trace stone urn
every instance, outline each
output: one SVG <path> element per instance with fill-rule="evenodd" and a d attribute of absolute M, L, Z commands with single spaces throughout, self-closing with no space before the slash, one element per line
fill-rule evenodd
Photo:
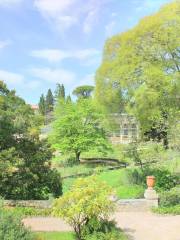
<path fill-rule="evenodd" d="M 155 186 L 155 177 L 153 176 L 147 176 L 146 178 L 146 182 L 148 187 L 145 191 L 144 196 L 146 200 L 150 201 L 149 203 L 153 205 L 151 206 L 158 206 L 158 195 L 153 187 Z"/>
<path fill-rule="evenodd" d="M 146 181 L 148 188 L 149 189 L 153 189 L 153 188 L 155 185 L 155 177 L 153 176 L 148 176 L 146 177 Z"/>

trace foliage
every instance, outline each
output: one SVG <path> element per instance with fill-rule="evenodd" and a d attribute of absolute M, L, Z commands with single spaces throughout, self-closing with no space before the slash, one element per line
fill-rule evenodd
<path fill-rule="evenodd" d="M 14 215 L 14 214 L 2 211 L 0 211 L 0 239 L 3 240 L 24 240 L 35 240 L 35 236 L 28 230 L 26 229 L 22 223 L 20 218 L 19 217 Z"/>
<path fill-rule="evenodd" d="M 51 216 L 51 214 L 52 210 L 48 208 L 47 209 L 30 207 L 21 207 L 15 206 L 17 207 L 5 208 L 3 210 L 4 212 L 8 212 L 13 214 L 17 216 L 21 216 L 22 218 L 27 217 L 34 217 L 39 216 L 43 217 L 47 216 Z"/>
<path fill-rule="evenodd" d="M 37 120 L 35 115 L 33 111 L 30 106 L 26 104 L 24 100 L 15 95 L 15 92 L 13 91 L 8 90 L 5 84 L 1 81 L 0 82 L 0 150 L 2 150 L 10 148 L 16 145 L 20 137 L 23 138 L 31 137 L 33 139 L 38 137 L 38 129 L 36 125 L 37 124 L 36 120 Z M 31 131 L 35 129 L 37 129 L 37 131 Z M 35 132 L 35 135 L 30 133 Z"/>
<path fill-rule="evenodd" d="M 124 239 L 124 238 L 121 231 L 118 229 L 117 228 L 114 221 L 102 220 L 100 220 L 93 218 L 84 226 L 83 231 L 83 235 L 85 240 L 90 240 L 88 239 L 95 240 L 109 240 Z"/>
<path fill-rule="evenodd" d="M 56 102 L 61 99 L 61 100 L 65 100 L 66 95 L 65 94 L 65 88 L 63 84 L 59 84 L 59 83 L 56 85 L 55 94 L 54 93 Z"/>
<path fill-rule="evenodd" d="M 160 161 L 165 150 L 164 149 L 161 143 L 153 142 L 154 141 L 149 141 L 147 142 L 139 142 L 141 143 L 135 142 L 133 143 L 128 145 L 126 149 L 125 157 L 135 163 L 135 165 L 139 165 L 141 168 L 141 169 L 145 168 L 150 165 L 154 163 L 156 163 Z"/>
<path fill-rule="evenodd" d="M 61 195 L 61 183 L 60 176 L 56 170 L 51 170 L 50 160 L 52 156 L 50 151 L 47 146 L 46 142 L 23 141 L 25 140 L 20 138 L 17 148 L 11 148 L 0 152 L 0 191 L 2 196 L 7 199 L 22 199 L 26 200 L 31 199 L 47 199 L 51 192 L 55 197 Z"/>
<path fill-rule="evenodd" d="M 45 99 L 46 103 L 45 101 L 46 105 L 46 111 L 47 113 L 52 111 L 53 109 L 54 103 L 54 99 L 51 89 L 48 89 L 48 91 L 46 97 L 46 101 Z"/>
<path fill-rule="evenodd" d="M 75 95 L 78 99 L 83 98 L 87 98 L 91 97 L 92 93 L 94 89 L 94 86 L 84 85 L 85 86 L 80 86 L 73 90 L 73 95 Z"/>
<path fill-rule="evenodd" d="M 132 184 L 136 184 L 144 186 L 146 186 L 146 177 L 151 175 L 155 176 L 156 180 L 155 188 L 160 191 L 165 190 L 169 190 L 174 187 L 178 184 L 179 177 L 175 174 L 172 173 L 168 170 L 161 167 L 160 168 L 150 167 L 152 168 L 147 167 L 143 169 L 143 171 L 139 169 L 129 169 L 128 172 L 128 177 Z"/>
<path fill-rule="evenodd" d="M 68 232 L 42 232 L 37 234 L 37 239 L 35 240 L 75 240 L 75 238 L 74 233 Z"/>
<path fill-rule="evenodd" d="M 180 188 L 176 187 L 178 188 L 174 188 L 168 191 L 162 192 L 160 195 L 160 207 L 169 207 L 177 205 L 180 205 Z"/>
<path fill-rule="evenodd" d="M 42 114 L 44 116 L 46 112 L 46 103 L 43 93 L 40 98 L 38 106 L 39 106 L 39 110 L 40 114 Z"/>
<path fill-rule="evenodd" d="M 110 112 L 119 112 L 126 111 L 136 117 L 140 124 L 142 136 L 146 133 L 146 137 L 158 140 L 163 139 L 166 146 L 168 145 L 167 135 L 169 126 L 173 124 L 179 111 L 180 69 L 180 56 L 179 51 L 180 33 L 180 1 L 175 1 L 166 5 L 157 13 L 145 18 L 134 28 L 124 33 L 115 36 L 107 40 L 104 50 L 103 62 L 97 72 L 96 77 L 96 84 L 95 95 L 97 104 L 102 105 Z"/>
<path fill-rule="evenodd" d="M 169 190 L 174 187 L 178 184 L 178 181 L 179 177 L 177 175 L 173 174 L 171 174 L 169 170 L 160 168 L 153 168 L 149 169 L 146 169 L 145 174 L 146 176 L 150 175 L 154 175 L 156 179 L 156 185 L 155 187 L 160 190 Z"/>
<path fill-rule="evenodd" d="M 64 153 L 74 153 L 78 162 L 81 153 L 90 149 L 95 148 L 99 151 L 106 151 L 109 147 L 108 141 L 101 123 L 101 115 L 95 111 L 95 108 L 90 100 L 82 99 L 76 103 L 71 102 L 67 103 L 60 101 L 56 108 L 55 115 L 55 120 L 52 126 L 53 130 L 49 138 L 54 147 Z"/>
<path fill-rule="evenodd" d="M 174 124 L 171 125 L 169 129 L 169 146 L 174 150 L 180 152 L 180 126 L 179 115 L 177 119 L 177 120 L 174 121 Z"/>
<path fill-rule="evenodd" d="M 152 210 L 154 213 L 163 214 L 179 215 L 180 215 L 180 205 L 176 205 L 174 206 L 167 207 L 163 207 L 153 208 Z"/>
<path fill-rule="evenodd" d="M 97 219 L 101 218 L 103 219 L 107 219 L 114 209 L 114 203 L 110 200 L 110 196 L 112 193 L 112 189 L 106 184 L 104 182 L 98 181 L 98 179 L 93 176 L 93 177 L 84 178 L 84 179 L 81 178 L 76 181 L 70 191 L 66 193 L 60 198 L 56 200 L 54 206 L 53 211 L 53 215 L 64 218 L 73 228 L 78 238 L 78 239 L 82 239 L 82 232 L 83 226 L 87 224 L 89 220 L 95 217 Z"/>
<path fill-rule="evenodd" d="M 103 171 L 97 175 L 98 180 L 105 182 L 116 191 L 116 194 L 118 198 L 122 199 L 126 199 L 130 198 L 131 199 L 138 198 L 142 198 L 144 193 L 145 187 L 143 184 L 138 185 L 131 182 L 131 178 L 129 178 L 129 173 L 128 175 L 129 170 L 127 169 L 114 170 L 108 171 L 105 168 L 104 171 Z M 76 178 L 65 178 L 67 179 L 63 179 L 63 193 L 70 191 L 73 185 Z M 88 173 L 90 172 L 86 172 L 90 169 L 87 169 L 87 171 L 85 170 L 84 169 L 84 173 Z M 83 171 L 83 170 L 81 171 L 82 173 Z"/>
<path fill-rule="evenodd" d="M 51 169 L 50 160 L 52 156 L 52 153 L 46 141 L 39 141 L 39 121 L 29 105 L 26 104 L 24 100 L 16 96 L 15 92 L 8 90 L 5 84 L 0 81 L 0 190 L 2 197 L 12 199 L 44 199 L 48 198 L 48 194 L 52 193 L 58 197 L 61 193 L 61 189 L 60 176 L 56 171 Z"/>

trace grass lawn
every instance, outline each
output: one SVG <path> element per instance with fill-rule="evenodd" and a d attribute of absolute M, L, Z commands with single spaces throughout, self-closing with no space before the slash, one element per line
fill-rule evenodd
<path fill-rule="evenodd" d="M 38 237 L 41 238 L 37 240 L 75 240 L 74 234 L 70 232 L 46 232 L 48 233 L 42 232 L 44 233 L 40 232 L 42 233 L 38 233 Z"/>
<path fill-rule="evenodd" d="M 38 233 L 37 236 L 40 238 L 37 240 L 76 240 L 76 239 L 73 233 L 71 232 L 50 232 L 44 233 L 46 232 L 40 232 L 42 233 Z M 119 240 L 128 240 L 127 236 L 122 232 L 121 237 L 120 239 L 116 239 Z"/>
<path fill-rule="evenodd" d="M 139 198 L 143 197 L 144 192 L 144 188 L 141 186 L 137 185 L 133 185 L 129 182 L 128 175 L 128 170 L 126 169 L 118 169 L 120 170 L 116 170 L 104 172 L 98 175 L 98 178 L 106 182 L 112 187 L 116 190 L 117 195 L 120 199 L 133 198 Z"/>
<path fill-rule="evenodd" d="M 99 174 L 98 177 L 101 180 L 106 182 L 112 187 L 115 189 L 117 194 L 120 199 L 133 198 L 139 198 L 143 197 L 144 192 L 144 188 L 141 186 L 137 185 L 133 185 L 129 182 L 128 177 L 128 169 L 121 169 L 117 170 L 105 171 Z M 63 180 L 63 192 L 65 192 L 69 190 L 75 180 L 75 178 L 68 178 Z"/>

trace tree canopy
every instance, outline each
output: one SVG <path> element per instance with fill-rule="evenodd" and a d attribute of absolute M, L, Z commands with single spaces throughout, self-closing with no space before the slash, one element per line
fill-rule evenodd
<path fill-rule="evenodd" d="M 108 143 L 105 132 L 103 128 L 101 123 L 102 119 L 100 114 L 96 111 L 90 99 L 81 99 L 75 103 L 71 102 L 64 103 L 60 101 L 57 105 L 55 111 L 55 119 L 52 125 L 53 130 L 50 136 L 50 141 L 54 147 L 64 153 L 69 152 L 75 154 L 77 160 L 79 160 L 81 153 L 85 151 L 89 150 L 93 148 L 98 148 L 99 151 L 103 151 L 108 148 Z"/>
<path fill-rule="evenodd" d="M 74 95 L 78 98 L 87 98 L 91 97 L 92 93 L 94 89 L 94 86 L 86 85 L 82 86 L 80 86 L 73 90 L 73 95 Z"/>
<path fill-rule="evenodd" d="M 46 112 L 51 112 L 53 109 L 54 103 L 54 99 L 51 89 L 48 89 L 48 91 L 46 97 Z"/>
<path fill-rule="evenodd" d="M 61 193 L 61 187 L 60 176 L 56 171 L 51 169 L 50 159 L 53 156 L 49 146 L 46 141 L 39 141 L 39 125 L 37 126 L 37 122 L 36 115 L 28 104 L 26 104 L 24 100 L 17 96 L 16 97 L 15 91 L 10 91 L 2 81 L 0 81 L 0 190 L 1 196 L 7 199 L 48 199 L 48 193 L 58 197 Z"/>
<path fill-rule="evenodd" d="M 63 84 L 58 84 L 60 83 L 56 84 L 55 95 L 54 93 L 56 101 L 58 101 L 58 99 L 63 99 L 64 101 L 66 96 L 65 93 L 65 88 Z"/>
<path fill-rule="evenodd" d="M 142 133 L 150 133 L 151 136 L 161 139 L 167 134 L 167 130 L 170 122 L 176 118 L 180 107 L 179 101 L 180 83 L 180 1 L 176 1 L 166 5 L 156 14 L 146 17 L 134 28 L 128 31 L 113 37 L 106 42 L 104 50 L 103 62 L 97 72 L 96 77 L 96 84 L 95 95 L 97 103 L 102 104 L 109 112 L 124 111 L 134 115 L 140 123 L 142 129 Z"/>

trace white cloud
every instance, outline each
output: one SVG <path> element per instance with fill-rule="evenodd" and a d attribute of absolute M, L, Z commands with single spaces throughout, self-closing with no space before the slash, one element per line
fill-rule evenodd
<path fill-rule="evenodd" d="M 66 85 L 70 85 L 75 81 L 76 77 L 76 76 L 73 72 L 62 69 L 43 68 L 42 68 L 33 68 L 28 71 L 35 77 L 41 79 L 47 82 L 54 83 L 62 83 L 62 82 L 66 84 Z"/>
<path fill-rule="evenodd" d="M 30 55 L 37 58 L 40 58 L 48 60 L 50 62 L 56 62 L 61 61 L 65 59 L 72 59 L 87 60 L 91 60 L 92 62 L 92 59 L 98 57 L 100 53 L 101 52 L 97 50 L 92 48 L 92 49 L 74 50 L 69 51 L 71 50 L 64 51 L 66 50 L 52 49 L 47 49 L 37 50 L 33 50 Z"/>
<path fill-rule="evenodd" d="M 59 31 L 63 33 L 66 30 L 76 25 L 81 24 L 84 32 L 86 33 L 90 33 L 101 15 L 100 12 L 102 9 L 104 4 L 112 0 L 103 0 L 99 1 L 95 0 L 85 0 L 87 1 L 81 0 L 34 0 L 34 5 L 44 18 L 51 22 L 52 25 L 56 27 Z"/>
<path fill-rule="evenodd" d="M 110 37 L 111 36 L 114 34 L 115 26 L 116 26 L 116 22 L 114 21 L 112 21 L 106 25 L 105 28 L 106 36 Z"/>
<path fill-rule="evenodd" d="M 16 4 L 18 4 L 22 2 L 24 0 L 0 0 L 0 6 L 6 7 L 10 7 Z"/>
<path fill-rule="evenodd" d="M 58 0 L 34 0 L 34 5 L 42 15 L 44 17 L 49 20 L 53 22 L 60 31 L 64 31 L 65 29 L 69 28 L 75 24 L 77 23 L 77 19 L 72 13 L 72 7 L 75 2 L 77 2 L 77 0 L 64 0 L 66 1 Z"/>
<path fill-rule="evenodd" d="M 18 85 L 22 84 L 24 80 L 24 76 L 20 74 L 15 73 L 3 70 L 0 70 L 0 79 L 4 81 L 6 83 L 12 85 Z"/>
<path fill-rule="evenodd" d="M 34 57 L 39 58 L 45 59 L 51 62 L 57 62 L 62 60 L 68 57 L 67 56 L 67 55 L 65 51 L 63 51 L 56 49 L 43 49 L 41 50 L 33 50 L 30 55 Z"/>
<path fill-rule="evenodd" d="M 6 41 L 0 41 L 0 49 L 2 49 L 6 47 L 12 43 L 8 40 L 4 40 Z"/>

